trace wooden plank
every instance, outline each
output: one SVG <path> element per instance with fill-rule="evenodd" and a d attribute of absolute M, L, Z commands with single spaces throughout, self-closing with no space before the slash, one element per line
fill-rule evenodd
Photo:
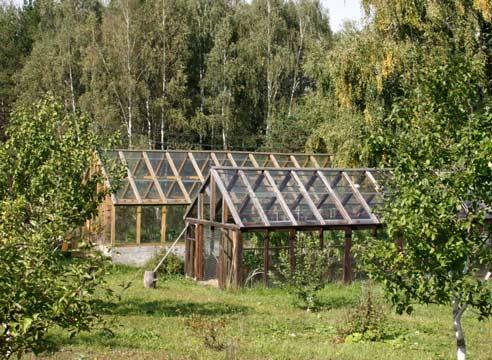
<path fill-rule="evenodd" d="M 172 158 L 168 152 L 166 152 L 166 157 L 170 167 L 173 173 L 176 178 L 176 180 L 185 198 L 188 203 L 192 203 L 189 195 L 184 185 Z"/>
<path fill-rule="evenodd" d="M 262 172 L 264 173 L 267 180 L 270 184 L 275 195 L 284 212 L 292 223 L 292 225 L 296 226 L 298 225 L 297 221 L 291 211 L 284 198 L 280 192 L 273 178 L 267 169 Z M 270 207 L 274 205 L 272 203 L 272 205 Z"/>
<path fill-rule="evenodd" d="M 242 286 L 243 279 L 242 278 L 242 262 L 243 244 L 242 235 L 240 231 L 232 231 L 233 247 L 233 255 L 234 275 L 233 282 L 235 287 L 238 288 Z"/>
<path fill-rule="evenodd" d="M 373 214 L 371 209 L 355 185 L 347 174 L 346 172 L 342 172 L 342 174 L 348 183 L 352 190 L 356 199 L 360 202 L 362 206 L 368 214 L 373 222 L 378 223 L 379 223 L 379 221 L 377 217 Z"/>
<path fill-rule="evenodd" d="M 279 168 L 280 168 L 280 166 L 276 158 L 273 154 L 270 154 L 269 157 L 274 166 L 274 167 Z"/>
<path fill-rule="evenodd" d="M 313 155 L 310 155 L 309 157 L 311 161 L 314 166 L 314 167 L 318 168 L 322 168 L 321 167 L 316 159 Z"/>
<path fill-rule="evenodd" d="M 323 229 L 320 229 L 319 232 L 320 248 L 322 250 L 323 250 L 325 246 L 324 245 L 324 233 Z"/>
<path fill-rule="evenodd" d="M 291 172 L 292 176 L 297 183 L 301 193 L 304 197 L 307 203 L 313 214 L 317 220 L 321 225 L 325 225 L 326 224 L 318 209 L 312 200 L 304 186 L 302 182 L 294 170 L 291 170 Z"/>
<path fill-rule="evenodd" d="M 316 180 L 317 176 L 317 173 L 315 172 L 314 171 L 310 178 L 307 182 L 305 186 L 306 191 L 308 191 L 311 186 L 313 185 Z M 299 204 L 303 197 L 302 193 L 301 195 L 300 193 L 296 198 L 294 202 L 291 206 L 291 209 L 295 209 Z"/>
<path fill-rule="evenodd" d="M 263 278 L 265 287 L 268 287 L 269 278 L 268 274 L 270 265 L 269 246 L 269 232 L 267 231 L 264 238 L 264 263 L 263 261 L 264 269 Z"/>
<path fill-rule="evenodd" d="M 195 240 L 195 276 L 198 281 L 203 280 L 204 276 L 204 266 L 203 241 L 204 229 L 204 225 L 199 224 L 196 225 Z"/>
<path fill-rule="evenodd" d="M 250 184 L 248 179 L 243 170 L 238 170 L 239 175 L 241 178 L 248 192 L 249 196 L 261 219 L 266 226 L 270 226 L 270 223 L 253 189 Z"/>
<path fill-rule="evenodd" d="M 129 168 L 123 153 L 124 152 L 120 151 L 118 153 L 121 160 L 126 167 L 127 169 L 127 175 L 129 182 L 136 197 L 138 203 L 142 204 L 142 200 L 139 193 L 132 174 L 130 169 Z"/>
<path fill-rule="evenodd" d="M 143 157 L 153 181 L 154 185 L 156 188 L 160 197 L 162 202 L 165 203 L 167 199 L 166 198 L 161 187 L 153 168 L 146 152 L 143 152 Z"/>
<path fill-rule="evenodd" d="M 298 161 L 297 162 L 297 158 L 294 155 L 290 155 L 290 159 L 294 165 L 294 167 L 298 168 L 302 168 L 301 167 Z"/>
<path fill-rule="evenodd" d="M 210 190 L 211 188 L 210 195 L 210 210 L 209 212 L 211 221 L 215 221 L 216 203 L 216 187 L 214 178 L 212 177 L 210 181 Z"/>
<path fill-rule="evenodd" d="M 116 236 L 116 209 L 115 205 L 112 205 L 112 209 L 111 214 L 112 212 L 111 221 L 111 245 L 113 246 L 117 243 L 115 242 Z"/>
<path fill-rule="evenodd" d="M 220 178 L 214 169 L 211 169 L 210 176 L 215 178 L 216 184 L 220 191 L 221 191 L 223 199 L 226 201 L 228 207 L 230 212 L 234 219 L 236 224 L 240 227 L 244 227 L 244 226 L 229 195 L 230 194 L 226 191 L 225 187 Z"/>
<path fill-rule="evenodd" d="M 165 206 L 161 207 L 161 228 L 160 235 L 161 243 L 165 243 L 166 242 L 167 228 L 167 208 L 168 207 Z"/>
<path fill-rule="evenodd" d="M 205 178 L 202 172 L 202 171 L 198 165 L 198 164 L 196 161 L 192 152 L 188 152 L 188 156 L 192 164 L 195 171 L 199 178 L 202 183 L 205 181 Z"/>
<path fill-rule="evenodd" d="M 138 206 L 136 210 L 136 242 L 138 246 L 141 242 L 141 219 L 142 207 L 140 206 Z"/>
<path fill-rule="evenodd" d="M 351 256 L 352 238 L 352 230 L 349 228 L 345 230 L 345 242 L 344 249 L 343 272 L 343 280 L 345 284 L 350 284 L 352 281 L 352 260 Z"/>
<path fill-rule="evenodd" d="M 341 213 L 345 220 L 348 224 L 352 224 L 353 222 L 349 215 L 331 186 L 331 185 L 324 175 L 321 171 L 317 171 L 318 174 L 321 180 L 327 189 L 335 204 L 335 205 L 340 213 Z"/>

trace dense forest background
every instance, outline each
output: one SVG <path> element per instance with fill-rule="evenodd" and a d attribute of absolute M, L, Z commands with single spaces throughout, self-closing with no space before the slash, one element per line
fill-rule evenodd
<path fill-rule="evenodd" d="M 29 0 L 21 7 L 5 4 L 0 7 L 0 121 L 5 124 L 12 109 L 17 105 L 28 104 L 48 92 L 61 99 L 67 112 L 81 112 L 89 115 L 98 133 L 111 135 L 119 130 L 123 147 L 148 148 L 261 149 L 328 152 L 336 154 L 338 165 L 374 165 L 386 156 L 387 146 L 379 140 L 388 138 L 386 131 L 397 131 L 399 125 L 387 120 L 398 100 L 414 87 L 423 69 L 433 70 L 442 65 L 469 64 L 471 70 L 480 67 L 481 84 L 472 90 L 486 98 L 491 86 L 492 72 L 492 4 L 487 0 L 461 0 L 442 2 L 420 0 L 404 1 L 365 0 L 366 19 L 363 28 L 347 24 L 341 32 L 335 34 L 329 29 L 328 14 L 317 0 L 140 0 Z"/>

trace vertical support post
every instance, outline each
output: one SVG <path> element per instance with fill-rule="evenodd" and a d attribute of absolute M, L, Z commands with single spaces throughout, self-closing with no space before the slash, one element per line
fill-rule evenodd
<path fill-rule="evenodd" d="M 197 280 L 203 280 L 204 276 L 203 275 L 203 238 L 204 228 L 203 224 L 198 224 L 197 226 L 196 224 L 195 243 L 195 276 Z"/>
<path fill-rule="evenodd" d="M 403 252 L 403 240 L 401 236 L 399 237 L 395 240 L 395 245 L 397 249 L 397 250 L 399 253 Z"/>
<path fill-rule="evenodd" d="M 345 232 L 345 243 L 344 250 L 343 273 L 343 280 L 345 284 L 350 284 L 352 281 L 352 261 L 351 257 L 352 237 L 352 229 L 346 229 Z"/>
<path fill-rule="evenodd" d="M 136 210 L 136 243 L 139 244 L 140 244 L 141 240 L 141 214 L 142 210 L 141 206 L 138 206 Z"/>
<path fill-rule="evenodd" d="M 111 231 L 110 229 L 111 245 L 113 246 L 115 245 L 116 233 L 116 208 L 113 204 L 112 206 L 111 209 Z"/>
<path fill-rule="evenodd" d="M 291 272 L 295 272 L 296 262 L 296 253 L 295 249 L 296 241 L 296 231 L 297 230 L 293 229 L 289 231 L 289 250 L 290 268 Z"/>
<path fill-rule="evenodd" d="M 234 249 L 233 253 L 234 275 L 234 285 L 237 289 L 242 286 L 243 279 L 242 268 L 242 256 L 243 248 L 242 237 L 242 233 L 238 230 L 234 230 L 232 233 L 233 243 Z"/>
<path fill-rule="evenodd" d="M 162 208 L 161 206 L 161 222 L 160 237 L 161 243 L 165 243 L 167 239 L 166 240 L 167 230 L 167 206 L 163 206 Z"/>
<path fill-rule="evenodd" d="M 264 237 L 264 272 L 263 276 L 264 282 L 265 287 L 268 287 L 269 278 L 268 275 L 270 263 L 269 250 L 269 233 L 267 230 Z"/>
<path fill-rule="evenodd" d="M 319 232 L 320 248 L 322 251 L 324 248 L 324 233 L 323 229 L 320 229 Z"/>

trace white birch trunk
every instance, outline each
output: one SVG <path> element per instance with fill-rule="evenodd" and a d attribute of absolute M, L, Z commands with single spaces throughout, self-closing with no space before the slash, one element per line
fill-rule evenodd
<path fill-rule="evenodd" d="M 271 130 L 271 117 L 272 95 L 272 85 L 271 62 L 271 4 L 270 0 L 267 0 L 267 107 L 266 130 L 266 135 L 268 140 Z"/>
<path fill-rule="evenodd" d="M 146 103 L 146 111 L 147 123 L 147 127 L 148 145 L 149 149 L 152 149 L 152 144 L 151 125 L 151 119 L 149 103 L 149 99 L 147 96 Z"/>
<path fill-rule="evenodd" d="M 132 49 L 130 35 L 130 3 L 126 3 L 127 7 L 124 10 L 124 15 L 126 27 L 126 39 L 127 51 L 126 55 L 127 75 L 127 80 L 128 82 L 127 87 L 128 115 L 128 124 L 127 129 L 128 133 L 129 145 L 130 149 L 132 146 L 132 131 L 133 121 L 132 117 L 133 109 L 132 73 L 131 60 L 131 53 Z"/>
<path fill-rule="evenodd" d="M 466 309 L 467 305 L 460 306 L 458 298 L 454 297 L 452 301 L 453 313 L 453 328 L 455 332 L 456 343 L 457 347 L 457 360 L 466 360 L 466 344 L 463 330 L 461 321 L 463 313 Z"/>
<path fill-rule="evenodd" d="M 162 27 L 161 32 L 162 30 L 162 84 L 161 107 L 161 112 L 160 135 L 161 149 L 164 149 L 164 127 L 165 113 L 164 115 L 165 109 L 165 102 L 167 87 L 167 81 L 166 72 L 167 68 L 166 35 L 166 21 L 165 0 L 162 0 L 162 7 L 161 11 L 162 21 L 161 25 Z"/>

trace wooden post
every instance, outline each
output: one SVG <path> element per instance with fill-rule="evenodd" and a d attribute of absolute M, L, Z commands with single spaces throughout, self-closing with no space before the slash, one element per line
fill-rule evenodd
<path fill-rule="evenodd" d="M 199 224 L 196 226 L 195 241 L 195 276 L 197 280 L 203 280 L 204 276 L 203 272 L 204 268 L 203 255 L 203 240 L 204 228 L 203 224 Z"/>
<path fill-rule="evenodd" d="M 113 246 L 115 245 L 116 233 L 116 208 L 113 204 L 111 210 L 111 228 L 110 232 L 112 233 L 110 235 L 111 239 L 111 245 Z"/>
<path fill-rule="evenodd" d="M 352 261 L 351 257 L 352 237 L 352 229 L 346 229 L 345 232 L 345 243 L 344 250 L 343 273 L 343 280 L 345 284 L 350 284 L 352 281 Z"/>
<path fill-rule="evenodd" d="M 221 236 L 220 235 L 219 246 L 219 250 L 218 271 L 218 278 L 219 288 L 221 289 L 225 289 L 226 287 L 225 279 L 226 279 L 225 273 L 226 269 L 225 264 L 224 248 L 225 234 L 224 235 L 225 229 L 221 228 L 220 227 Z"/>
<path fill-rule="evenodd" d="M 324 248 L 324 233 L 323 229 L 320 229 L 319 232 L 320 245 L 320 249 L 323 250 Z"/>
<path fill-rule="evenodd" d="M 234 285 L 237 289 L 242 286 L 242 255 L 243 247 L 242 238 L 242 234 L 239 230 L 235 230 L 232 232 L 233 244 L 234 247 L 233 252 L 234 276 Z"/>
<path fill-rule="evenodd" d="M 403 241 L 402 237 L 398 237 L 395 241 L 395 245 L 397 249 L 397 250 L 399 253 L 403 252 Z"/>
<path fill-rule="evenodd" d="M 264 237 L 264 272 L 263 276 L 264 280 L 264 284 L 267 288 L 268 286 L 268 275 L 270 263 L 269 252 L 269 233 L 267 230 Z"/>
<path fill-rule="evenodd" d="M 295 249 L 296 237 L 296 231 L 297 230 L 293 229 L 289 231 L 289 252 L 290 266 L 291 272 L 295 272 L 296 262 L 296 253 Z"/>
<path fill-rule="evenodd" d="M 168 240 L 167 237 L 167 206 L 163 206 L 161 212 L 161 242 L 164 243 Z"/>
<path fill-rule="evenodd" d="M 141 240 L 141 214 L 142 210 L 141 206 L 139 206 L 137 207 L 136 216 L 136 243 L 139 244 L 140 244 Z"/>

